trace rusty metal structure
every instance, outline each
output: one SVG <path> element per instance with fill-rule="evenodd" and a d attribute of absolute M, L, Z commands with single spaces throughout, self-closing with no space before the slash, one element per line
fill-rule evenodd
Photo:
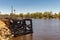
<path fill-rule="evenodd" d="M 10 31 L 11 29 L 13 36 L 14 34 L 14 37 L 21 35 L 30 34 L 28 33 L 33 33 L 32 23 L 32 19 L 21 19 L 23 20 L 15 19 L 11 19 L 10 22 Z"/>

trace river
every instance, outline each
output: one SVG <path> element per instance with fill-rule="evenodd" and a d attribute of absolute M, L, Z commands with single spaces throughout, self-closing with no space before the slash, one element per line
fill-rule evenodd
<path fill-rule="evenodd" d="M 32 23 L 33 21 L 33 33 L 31 34 L 24 35 L 13 38 L 13 40 L 60 40 L 60 20 L 56 19 L 45 19 L 47 20 L 43 19 L 33 19 Z"/>

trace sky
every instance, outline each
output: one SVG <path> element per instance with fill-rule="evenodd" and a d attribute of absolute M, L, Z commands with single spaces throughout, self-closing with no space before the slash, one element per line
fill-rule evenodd
<path fill-rule="evenodd" d="M 1 13 L 2 13 L 6 14 L 4 13 L 8 14 L 11 13 L 11 7 L 13 4 L 13 9 L 17 10 L 16 11 L 16 13 L 21 13 L 34 12 L 40 12 L 51 11 L 55 13 L 56 11 L 56 13 L 60 11 L 60 0 L 0 0 L 0 9 Z"/>

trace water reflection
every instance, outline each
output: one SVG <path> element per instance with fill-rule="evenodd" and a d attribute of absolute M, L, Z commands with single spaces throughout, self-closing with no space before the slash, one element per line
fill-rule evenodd
<path fill-rule="evenodd" d="M 14 40 L 33 40 L 33 34 L 31 33 L 32 34 L 24 35 L 11 39 Z"/>

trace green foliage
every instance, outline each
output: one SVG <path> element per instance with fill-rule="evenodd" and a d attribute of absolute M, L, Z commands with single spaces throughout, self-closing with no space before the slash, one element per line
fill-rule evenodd
<path fill-rule="evenodd" d="M 57 19 L 57 18 L 60 19 L 60 12 L 57 14 L 58 13 L 46 12 L 43 13 L 41 12 L 29 13 L 29 12 L 26 14 L 22 13 L 18 14 L 11 13 L 10 15 L 6 14 L 3 14 L 5 15 L 0 14 L 0 17 L 4 16 L 5 17 L 9 16 L 10 18 L 14 17 L 13 18 L 15 17 L 24 18 L 28 18 L 41 19 L 41 18 L 48 19 L 54 19 L 52 18 Z"/>

